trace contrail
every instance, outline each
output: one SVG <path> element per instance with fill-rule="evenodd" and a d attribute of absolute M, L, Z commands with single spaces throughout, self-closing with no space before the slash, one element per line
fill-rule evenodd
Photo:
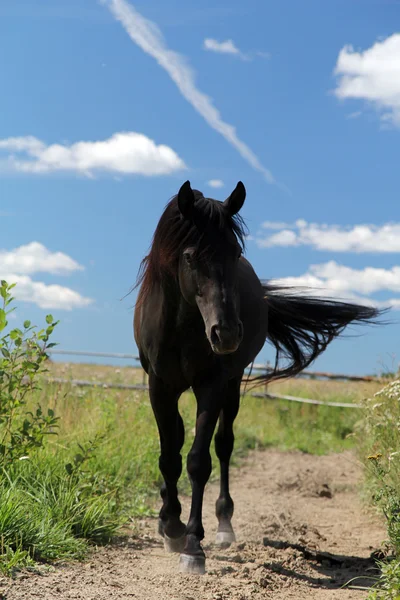
<path fill-rule="evenodd" d="M 158 63 L 169 75 L 185 98 L 215 131 L 220 133 L 240 154 L 252 167 L 262 173 L 266 180 L 271 184 L 277 183 L 270 170 L 263 166 L 252 150 L 242 141 L 237 136 L 235 127 L 223 121 L 219 112 L 214 106 L 210 98 L 196 88 L 194 74 L 185 57 L 168 48 L 161 32 L 157 25 L 143 17 L 134 7 L 124 0 L 101 0 L 108 7 L 113 15 L 122 25 L 132 40 L 145 52 L 154 58 Z"/>

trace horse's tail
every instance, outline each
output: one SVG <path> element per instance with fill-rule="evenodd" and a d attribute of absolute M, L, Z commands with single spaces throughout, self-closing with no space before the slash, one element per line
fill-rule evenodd
<path fill-rule="evenodd" d="M 324 298 L 301 295 L 293 289 L 265 283 L 263 285 L 268 314 L 268 331 L 267 338 L 275 348 L 276 352 L 275 368 L 269 373 L 251 379 L 255 382 L 265 382 L 294 376 L 310 365 L 326 348 L 331 341 L 343 332 L 345 327 L 351 323 L 360 324 L 365 323 L 378 324 L 377 318 L 386 311 L 373 307 Z M 281 367 L 282 358 L 288 362 L 287 366 Z"/>

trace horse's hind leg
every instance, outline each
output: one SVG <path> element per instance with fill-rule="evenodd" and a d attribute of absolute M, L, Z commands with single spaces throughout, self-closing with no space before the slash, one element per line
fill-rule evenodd
<path fill-rule="evenodd" d="M 164 478 L 164 482 L 161 489 L 161 495 L 163 503 L 159 516 L 159 532 L 164 538 L 164 544 L 167 551 L 174 552 L 182 552 L 185 542 L 185 525 L 180 521 L 181 507 L 178 497 L 177 483 L 182 471 L 182 458 L 180 452 L 184 442 L 184 427 L 182 419 L 178 411 L 178 401 L 180 393 L 168 387 L 152 373 L 150 373 L 149 382 L 151 404 L 158 426 L 160 441 L 160 449 L 159 468 Z"/>
<path fill-rule="evenodd" d="M 227 396 L 220 414 L 218 431 L 215 437 L 215 443 L 216 453 L 220 462 L 220 494 L 216 504 L 216 514 L 218 521 L 218 529 L 216 537 L 216 544 L 223 546 L 227 546 L 236 541 L 235 535 L 231 524 L 234 508 L 234 504 L 229 491 L 229 464 L 234 444 L 233 424 L 239 410 L 240 394 L 240 386 L 241 378 L 230 381 L 229 383 Z"/>

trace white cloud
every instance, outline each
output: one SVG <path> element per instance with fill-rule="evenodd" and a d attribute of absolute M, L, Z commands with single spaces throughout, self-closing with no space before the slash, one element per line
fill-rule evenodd
<path fill-rule="evenodd" d="M 265 52 L 259 51 L 252 52 L 248 53 L 244 53 L 238 49 L 234 42 L 230 39 L 220 42 L 212 38 L 206 38 L 203 43 L 203 48 L 208 51 L 223 54 L 229 54 L 240 58 L 245 61 L 251 61 L 254 57 L 270 58 L 270 54 Z"/>
<path fill-rule="evenodd" d="M 217 53 L 230 54 L 242 57 L 244 56 L 231 39 L 221 42 L 211 38 L 205 38 L 203 46 L 205 50 L 212 51 Z"/>
<path fill-rule="evenodd" d="M 284 247 L 297 245 L 297 237 L 295 232 L 291 230 L 286 229 L 274 234 L 267 238 L 263 239 L 258 239 L 257 243 L 260 247 L 279 246 L 284 246 Z"/>
<path fill-rule="evenodd" d="M 366 295 L 370 295 L 377 292 L 384 290 L 395 292 L 400 292 L 400 266 L 395 266 L 391 269 L 367 267 L 361 270 L 355 269 L 338 264 L 334 261 L 330 261 L 319 265 L 313 265 L 310 270 L 317 277 L 324 281 L 329 282 L 330 288 L 339 291 L 352 291 Z"/>
<path fill-rule="evenodd" d="M 83 270 L 83 267 L 70 257 L 62 252 L 51 252 L 41 243 L 35 241 L 25 245 L 21 246 L 10 251 L 4 250 L 0 250 L 0 272 L 4 278 L 7 273 L 30 274 L 38 272 L 45 272 L 53 274 L 68 274 L 74 271 Z"/>
<path fill-rule="evenodd" d="M 400 266 L 395 266 L 391 269 L 367 267 L 363 269 L 354 269 L 331 261 L 323 264 L 311 265 L 306 273 L 298 277 L 288 277 L 275 280 L 272 282 L 287 286 L 312 288 L 317 289 L 319 293 L 327 296 L 345 298 L 358 301 L 363 303 L 390 306 L 394 308 L 400 308 L 400 298 L 394 298 L 383 301 L 374 300 L 371 295 L 380 292 L 400 292 Z M 314 292 L 311 288 L 310 293 Z"/>
<path fill-rule="evenodd" d="M 360 99 L 371 103 L 382 112 L 383 119 L 392 121 L 400 126 L 400 33 L 396 33 L 383 40 L 377 42 L 367 50 L 358 52 L 351 46 L 346 46 L 340 51 L 335 69 L 335 73 L 339 78 L 338 84 L 335 93 L 339 99 Z"/>
<path fill-rule="evenodd" d="M 67 275 L 73 272 L 84 270 L 82 266 L 68 255 L 61 252 L 51 252 L 42 244 L 38 242 L 32 242 L 9 251 L 0 249 L 0 279 L 5 279 L 9 283 L 17 283 L 12 294 L 19 300 L 33 303 L 44 309 L 52 309 L 69 310 L 87 306 L 94 301 L 69 288 L 55 284 L 48 284 L 38 281 L 33 281 L 30 275 L 39 272 L 48 273 L 54 275 Z"/>
<path fill-rule="evenodd" d="M 42 282 L 33 281 L 29 276 L 13 274 L 7 273 L 7 279 L 8 283 L 16 283 L 16 286 L 13 290 L 13 294 L 17 300 L 33 303 L 41 308 L 46 309 L 70 310 L 87 306 L 94 301 L 90 298 L 85 297 L 70 288 L 54 284 L 48 285 Z"/>
<path fill-rule="evenodd" d="M 207 185 L 213 188 L 221 188 L 225 185 L 223 181 L 219 179 L 212 179 L 207 182 Z"/>
<path fill-rule="evenodd" d="M 390 223 L 380 226 L 364 224 L 346 227 L 334 225 L 308 223 L 302 219 L 293 224 L 266 222 L 261 226 L 266 229 L 282 229 L 275 234 L 264 236 L 260 236 L 255 240 L 260 249 L 275 246 L 309 246 L 321 251 L 351 252 L 360 253 L 395 253 L 400 252 L 400 223 Z"/>
<path fill-rule="evenodd" d="M 400 310 L 400 299 L 395 298 L 393 299 L 389 299 L 385 304 L 385 305 L 390 307 L 395 310 Z"/>
<path fill-rule="evenodd" d="M 259 159 L 249 147 L 238 137 L 235 127 L 223 121 L 219 112 L 213 104 L 211 99 L 203 93 L 196 87 L 194 74 L 185 57 L 168 48 L 161 32 L 155 23 L 146 19 L 132 6 L 124 0 L 102 0 L 107 5 L 113 15 L 122 25 L 132 40 L 136 44 L 146 53 L 153 57 L 168 74 L 174 82 L 182 95 L 205 120 L 212 128 L 223 136 L 253 168 L 261 172 L 269 183 L 276 183 L 271 171 L 262 165 Z"/>
<path fill-rule="evenodd" d="M 6 151 L 6 157 L 0 163 L 3 169 L 32 173 L 48 173 L 60 171 L 72 171 L 91 176 L 93 171 L 107 171 L 115 173 L 136 174 L 148 176 L 169 174 L 186 168 L 184 162 L 170 147 L 163 145 L 157 145 L 154 141 L 142 134 L 131 132 L 119 132 L 107 139 L 98 141 L 79 141 L 70 145 L 56 144 L 46 145 L 43 141 L 31 136 L 0 139 L 0 153 Z"/>
<path fill-rule="evenodd" d="M 222 42 L 218 42 L 217 40 L 210 38 L 206 38 L 204 41 L 204 49 L 215 52 L 220 53 L 232 54 L 239 55 L 241 54 L 240 50 L 235 46 L 234 42 L 230 39 Z"/>

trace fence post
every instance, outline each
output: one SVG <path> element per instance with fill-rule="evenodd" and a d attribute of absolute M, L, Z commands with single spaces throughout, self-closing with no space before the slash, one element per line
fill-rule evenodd
<path fill-rule="evenodd" d="M 267 376 L 270 369 L 270 361 L 267 361 L 266 364 L 266 374 Z M 265 381 L 264 388 L 264 393 L 267 394 L 268 392 L 268 383 L 269 382 Z"/>

